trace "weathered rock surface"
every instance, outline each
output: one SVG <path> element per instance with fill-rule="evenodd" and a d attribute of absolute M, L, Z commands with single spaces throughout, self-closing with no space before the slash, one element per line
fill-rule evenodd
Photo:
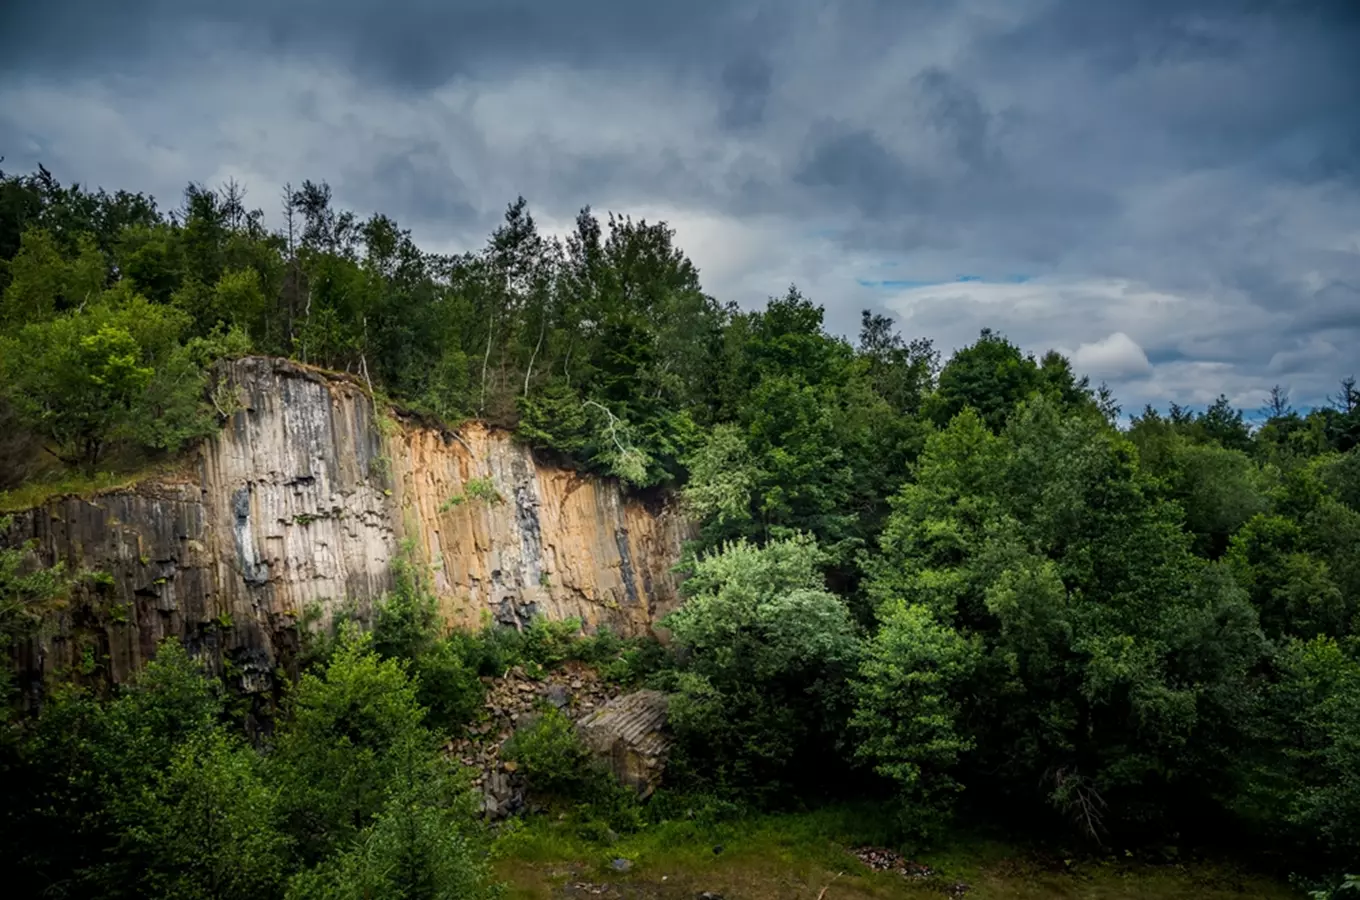
<path fill-rule="evenodd" d="M 587 745 L 610 766 L 622 784 L 634 788 L 642 797 L 650 796 L 660 782 L 669 748 L 669 741 L 665 732 L 668 716 L 667 696 L 659 691 L 641 690 L 611 700 L 598 710 L 582 718 L 576 727 Z"/>
<path fill-rule="evenodd" d="M 525 784 L 514 763 L 502 759 L 503 745 L 515 731 L 531 726 L 547 705 L 556 706 L 570 717 L 588 716 L 618 695 L 618 687 L 599 679 L 594 669 L 575 663 L 567 663 L 561 668 L 552 670 L 539 680 L 529 678 L 521 667 L 514 667 L 502 677 L 482 679 L 488 684 L 484 720 L 471 726 L 464 737 L 448 742 L 445 751 L 476 771 L 473 784 L 483 792 L 483 811 L 489 818 L 496 819 L 521 811 L 526 803 Z"/>
<path fill-rule="evenodd" d="M 540 680 L 531 679 L 517 666 L 503 677 L 483 679 L 488 685 L 484 720 L 470 727 L 465 737 L 448 742 L 444 751 L 478 772 L 473 783 L 483 791 L 483 812 L 493 819 L 516 813 L 526 807 L 525 783 L 515 764 L 502 758 L 503 746 L 516 730 L 531 726 L 548 706 L 556 707 L 575 719 L 576 727 L 585 744 L 612 770 L 621 783 L 638 791 L 640 797 L 648 797 L 661 782 L 669 747 L 666 694 L 646 689 L 621 695 L 617 686 L 600 679 L 592 668 L 571 662 L 549 672 Z"/>
<path fill-rule="evenodd" d="M 327 619 L 348 602 L 363 615 L 391 584 L 393 560 L 408 539 L 417 562 L 429 565 L 442 610 L 452 622 L 476 625 L 487 614 L 506 625 L 521 625 L 537 614 L 554 619 L 579 617 L 590 631 L 606 624 L 625 636 L 643 634 L 679 601 L 672 569 L 690 527 L 673 509 L 627 497 L 617 484 L 544 463 L 504 432 L 472 423 L 456 433 L 409 423 L 384 428 L 361 385 L 282 360 L 249 357 L 230 364 L 224 374 L 241 404 L 218 435 L 203 444 L 183 477 L 157 479 L 89 499 L 61 498 L 17 516 L 7 541 L 37 539 L 42 563 L 61 562 L 110 575 L 103 588 L 80 595 L 20 653 L 19 668 L 33 678 L 91 659 L 114 681 L 122 681 L 148 658 L 161 638 L 174 635 L 221 671 L 227 668 L 247 691 L 266 689 L 297 643 L 296 625 L 311 607 Z M 469 484 L 494 487 L 494 494 L 468 490 Z"/>

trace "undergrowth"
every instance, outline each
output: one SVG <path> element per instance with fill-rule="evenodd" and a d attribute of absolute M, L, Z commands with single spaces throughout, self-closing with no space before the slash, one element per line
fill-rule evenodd
<path fill-rule="evenodd" d="M 54 498 L 72 496 L 87 499 L 104 492 L 129 488 L 148 478 L 173 472 L 177 466 L 173 463 L 162 463 L 119 471 L 106 471 L 89 475 L 76 471 L 54 471 L 45 476 L 40 476 L 8 491 L 0 491 L 0 512 L 16 512 L 39 506 Z"/>

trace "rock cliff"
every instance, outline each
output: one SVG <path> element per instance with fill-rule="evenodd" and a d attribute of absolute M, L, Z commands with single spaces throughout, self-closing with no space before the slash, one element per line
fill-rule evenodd
<path fill-rule="evenodd" d="M 236 679 L 246 691 L 265 689 L 297 644 L 297 625 L 309 609 L 326 619 L 348 602 L 364 616 L 392 582 L 392 562 L 404 553 L 428 571 L 446 617 L 455 624 L 477 625 L 485 616 L 514 627 L 538 614 L 553 619 L 579 617 L 591 631 L 605 625 L 624 635 L 643 634 L 679 601 L 673 568 L 690 526 L 664 501 L 648 503 L 626 495 L 619 485 L 541 461 L 506 432 L 474 424 L 453 432 L 380 414 L 360 384 L 277 359 L 249 358 L 230 363 L 223 375 L 234 410 L 218 435 L 202 444 L 181 477 L 161 477 L 88 499 L 59 498 L 17 516 L 8 540 L 36 539 L 42 563 L 62 562 L 103 574 L 20 652 L 20 668 L 33 676 L 69 667 L 97 668 L 119 682 L 151 655 L 161 638 L 174 635 Z"/>

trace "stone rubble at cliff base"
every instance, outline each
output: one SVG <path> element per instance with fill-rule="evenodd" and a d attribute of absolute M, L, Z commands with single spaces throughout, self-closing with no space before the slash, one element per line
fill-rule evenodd
<path fill-rule="evenodd" d="M 482 679 L 488 688 L 484 706 L 486 718 L 467 727 L 466 736 L 447 742 L 444 751 L 475 772 L 472 785 L 483 793 L 482 809 L 487 818 L 498 819 L 524 811 L 527 803 L 524 779 L 515 762 L 502 758 L 504 744 L 515 731 L 532 725 L 547 707 L 556 707 L 578 724 L 586 742 L 623 782 L 646 797 L 660 779 L 668 746 L 664 734 L 664 695 L 648 690 L 625 695 L 619 687 L 600 678 L 596 671 L 581 663 L 569 662 L 537 679 L 531 678 L 521 666 L 512 667 L 501 677 Z M 620 710 L 632 715 L 595 715 Z M 614 722 L 622 722 L 623 731 L 616 730 Z M 637 709 L 646 708 L 647 714 L 639 717 Z M 594 727 L 580 727 L 589 720 Z M 661 698 L 659 715 L 657 698 Z"/>

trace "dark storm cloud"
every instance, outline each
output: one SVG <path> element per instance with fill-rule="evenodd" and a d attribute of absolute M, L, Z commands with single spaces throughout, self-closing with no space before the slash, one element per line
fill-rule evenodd
<path fill-rule="evenodd" d="M 96 0 L 49 0 L 39 3 L 8 3 L 1 19 L 0 64 L 11 71 L 103 70 L 110 62 L 135 60 L 151 68 L 190 49 L 189 42 L 221 40 L 256 50 L 283 53 L 317 53 L 343 59 L 347 65 L 401 87 L 421 90 L 482 69 L 502 70 L 529 62 L 553 61 L 571 65 L 615 64 L 644 57 L 668 61 L 694 54 L 709 58 L 709 53 L 741 40 L 756 11 L 751 4 L 726 0 L 688 0 L 684 3 L 636 3 L 625 0 L 586 0 L 570 3 L 553 0 L 402 0 L 381 3 L 355 0 L 238 0 L 229 3 L 198 0 L 130 0 L 118 4 Z M 208 36 L 193 33 L 206 26 Z"/>
<path fill-rule="evenodd" d="M 444 221 L 457 226 L 485 224 L 485 217 L 469 199 L 472 195 L 458 174 L 452 170 L 437 144 L 426 142 L 420 145 L 391 148 L 375 159 L 371 167 L 347 175 L 345 181 L 361 186 L 354 201 L 365 208 L 380 210 L 390 205 L 406 211 L 418 221 Z"/>
<path fill-rule="evenodd" d="M 905 162 L 885 147 L 876 135 L 867 129 L 849 129 L 838 123 L 827 123 L 814 130 L 811 136 L 807 157 L 794 176 L 798 183 L 814 189 L 826 189 L 829 200 L 852 204 L 868 216 L 906 215 L 933 204 L 933 185 L 917 177 Z"/>
<path fill-rule="evenodd" d="M 988 324 L 1007 329 L 1030 349 L 1063 346 L 1079 364 L 1116 373 L 1132 407 L 1158 392 L 1188 401 L 1223 390 L 1247 399 L 1287 372 L 1299 403 L 1322 395 L 1360 341 L 1360 2 L 1308 0 L 843 0 L 695 0 L 678 4 L 615 0 L 202 1 L 198 0 L 24 0 L 0 8 L 0 151 L 9 169 L 47 162 L 61 178 L 154 191 L 170 204 L 185 180 L 240 177 L 268 198 L 287 180 L 330 179 L 340 203 L 387 212 L 437 246 L 477 244 L 515 194 L 527 195 L 541 221 L 564 223 L 584 204 L 672 217 L 715 294 L 751 303 L 796 280 L 827 306 L 831 326 L 852 331 L 861 306 L 886 305 L 951 350 Z"/>
<path fill-rule="evenodd" d="M 722 97 L 721 120 L 729 128 L 743 128 L 759 124 L 763 117 L 770 92 L 772 71 L 769 63 L 757 55 L 744 55 L 734 59 L 724 66 L 721 75 Z"/>

